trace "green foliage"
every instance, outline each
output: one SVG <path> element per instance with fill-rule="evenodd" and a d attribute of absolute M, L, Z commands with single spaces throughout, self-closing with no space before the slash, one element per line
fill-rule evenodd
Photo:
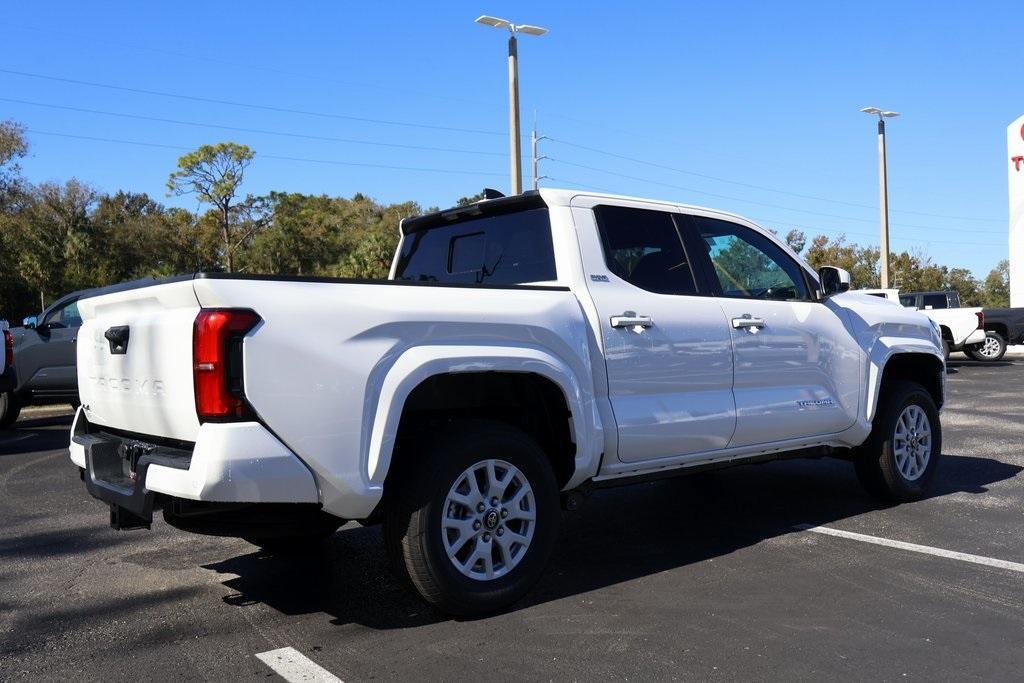
<path fill-rule="evenodd" d="M 878 264 L 879 260 L 879 249 L 872 247 L 864 247 L 846 242 L 845 235 L 832 240 L 822 235 L 816 235 L 804 255 L 805 260 L 815 269 L 828 265 L 842 268 L 850 272 L 853 288 L 874 288 L 879 286 Z"/>
<path fill-rule="evenodd" d="M 1009 261 L 1004 259 L 991 271 L 985 279 L 983 286 L 981 299 L 982 305 L 988 308 L 996 308 L 1009 307 L 1010 303 L 1009 290 Z"/>
<path fill-rule="evenodd" d="M 28 152 L 28 145 L 25 135 L 25 127 L 13 121 L 0 121 L 0 209 L 4 208 L 11 200 L 20 182 L 20 169 L 18 160 L 26 156 Z"/>
<path fill-rule="evenodd" d="M 228 272 L 234 272 L 235 252 L 252 238 L 256 228 L 251 222 L 239 221 L 238 216 L 247 214 L 245 204 L 233 207 L 235 198 L 244 179 L 245 171 L 256 154 L 249 147 L 231 142 L 222 142 L 212 145 L 203 145 L 178 159 L 178 169 L 170 174 L 167 185 L 169 195 L 195 194 L 200 201 L 213 205 L 219 216 L 224 266 Z"/>
<path fill-rule="evenodd" d="M 484 199 L 485 195 L 484 191 L 481 191 L 473 195 L 462 197 L 457 200 L 456 205 L 458 207 L 463 207 L 468 206 Z"/>

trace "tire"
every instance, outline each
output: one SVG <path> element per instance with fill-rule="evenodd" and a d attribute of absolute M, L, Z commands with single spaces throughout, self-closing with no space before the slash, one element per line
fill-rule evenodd
<path fill-rule="evenodd" d="M 460 616 L 476 616 L 503 609 L 520 599 L 543 573 L 557 539 L 560 512 L 558 487 L 550 461 L 538 445 L 522 431 L 497 421 L 476 420 L 459 422 L 435 437 L 424 450 L 405 460 L 409 465 L 397 476 L 395 496 L 384 517 L 384 535 L 391 560 L 425 601 L 445 613 Z M 470 487 L 470 474 L 476 478 L 476 490 Z"/>
<path fill-rule="evenodd" d="M 998 332 L 992 331 L 986 331 L 986 338 L 984 342 L 970 346 L 965 349 L 965 353 L 971 358 L 977 361 L 986 362 L 992 362 L 1000 360 L 1005 354 L 1007 350 L 1007 344 L 1005 339 Z"/>
<path fill-rule="evenodd" d="M 871 434 L 861 448 L 855 461 L 856 472 L 864 488 L 873 496 L 887 502 L 904 502 L 922 499 L 928 492 L 941 456 L 942 442 L 941 425 L 937 408 L 931 395 L 920 385 L 913 382 L 900 381 L 890 384 L 880 403 Z"/>
<path fill-rule="evenodd" d="M 11 392 L 2 392 L 0 395 L 0 429 L 10 428 L 16 421 L 20 413 L 21 407 L 20 403 L 15 395 Z"/>
<path fill-rule="evenodd" d="M 942 348 L 944 361 L 948 361 L 951 355 L 951 351 L 949 342 L 945 338 L 942 341 Z"/>

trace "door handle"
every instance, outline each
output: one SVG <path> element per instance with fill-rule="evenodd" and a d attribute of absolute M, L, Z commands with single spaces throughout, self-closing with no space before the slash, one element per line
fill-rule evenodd
<path fill-rule="evenodd" d="M 731 322 L 734 329 L 747 329 L 755 332 L 759 329 L 766 327 L 766 323 L 763 319 L 751 317 L 749 314 L 742 317 L 733 318 Z"/>
<path fill-rule="evenodd" d="M 620 315 L 610 317 L 610 323 L 613 328 L 651 328 L 654 324 L 651 316 L 637 315 L 635 312 L 627 311 Z"/>

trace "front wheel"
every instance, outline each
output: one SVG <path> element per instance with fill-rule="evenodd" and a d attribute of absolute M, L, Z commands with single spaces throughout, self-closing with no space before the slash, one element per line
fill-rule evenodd
<path fill-rule="evenodd" d="M 15 395 L 11 392 L 2 392 L 0 395 L 0 429 L 8 428 L 15 423 L 19 416 L 21 408 L 20 403 Z"/>
<path fill-rule="evenodd" d="M 862 447 L 855 463 L 857 475 L 866 490 L 874 496 L 888 502 L 902 502 L 920 499 L 926 495 L 933 479 L 941 453 L 942 442 L 941 425 L 937 408 L 931 395 L 921 385 L 911 382 L 898 382 L 891 384 L 880 402 L 871 433 Z"/>
<path fill-rule="evenodd" d="M 986 338 L 983 342 L 970 346 L 965 349 L 966 354 L 973 359 L 979 361 L 988 362 L 1000 360 L 1005 354 L 1007 350 L 1007 344 L 1004 338 L 998 332 L 992 331 L 986 331 Z"/>
<path fill-rule="evenodd" d="M 408 469 L 399 475 L 396 495 L 385 520 L 385 540 L 393 561 L 427 602 L 450 614 L 470 616 L 496 611 L 520 599 L 541 575 L 554 548 L 560 514 L 557 483 L 549 459 L 535 442 L 522 431 L 499 422 L 476 420 L 459 423 L 439 436 L 422 452 L 407 455 Z"/>

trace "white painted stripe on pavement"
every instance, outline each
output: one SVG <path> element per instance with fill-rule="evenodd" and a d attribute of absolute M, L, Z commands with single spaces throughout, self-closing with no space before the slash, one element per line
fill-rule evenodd
<path fill-rule="evenodd" d="M 340 679 L 292 647 L 286 647 L 254 655 L 287 681 L 292 682 L 304 681 L 320 683 L 344 683 Z"/>
<path fill-rule="evenodd" d="M 797 528 L 802 530 L 894 548 L 983 565 L 1024 573 L 1024 564 L 992 558 L 899 541 L 821 526 L 803 525 L 797 525 Z"/>

